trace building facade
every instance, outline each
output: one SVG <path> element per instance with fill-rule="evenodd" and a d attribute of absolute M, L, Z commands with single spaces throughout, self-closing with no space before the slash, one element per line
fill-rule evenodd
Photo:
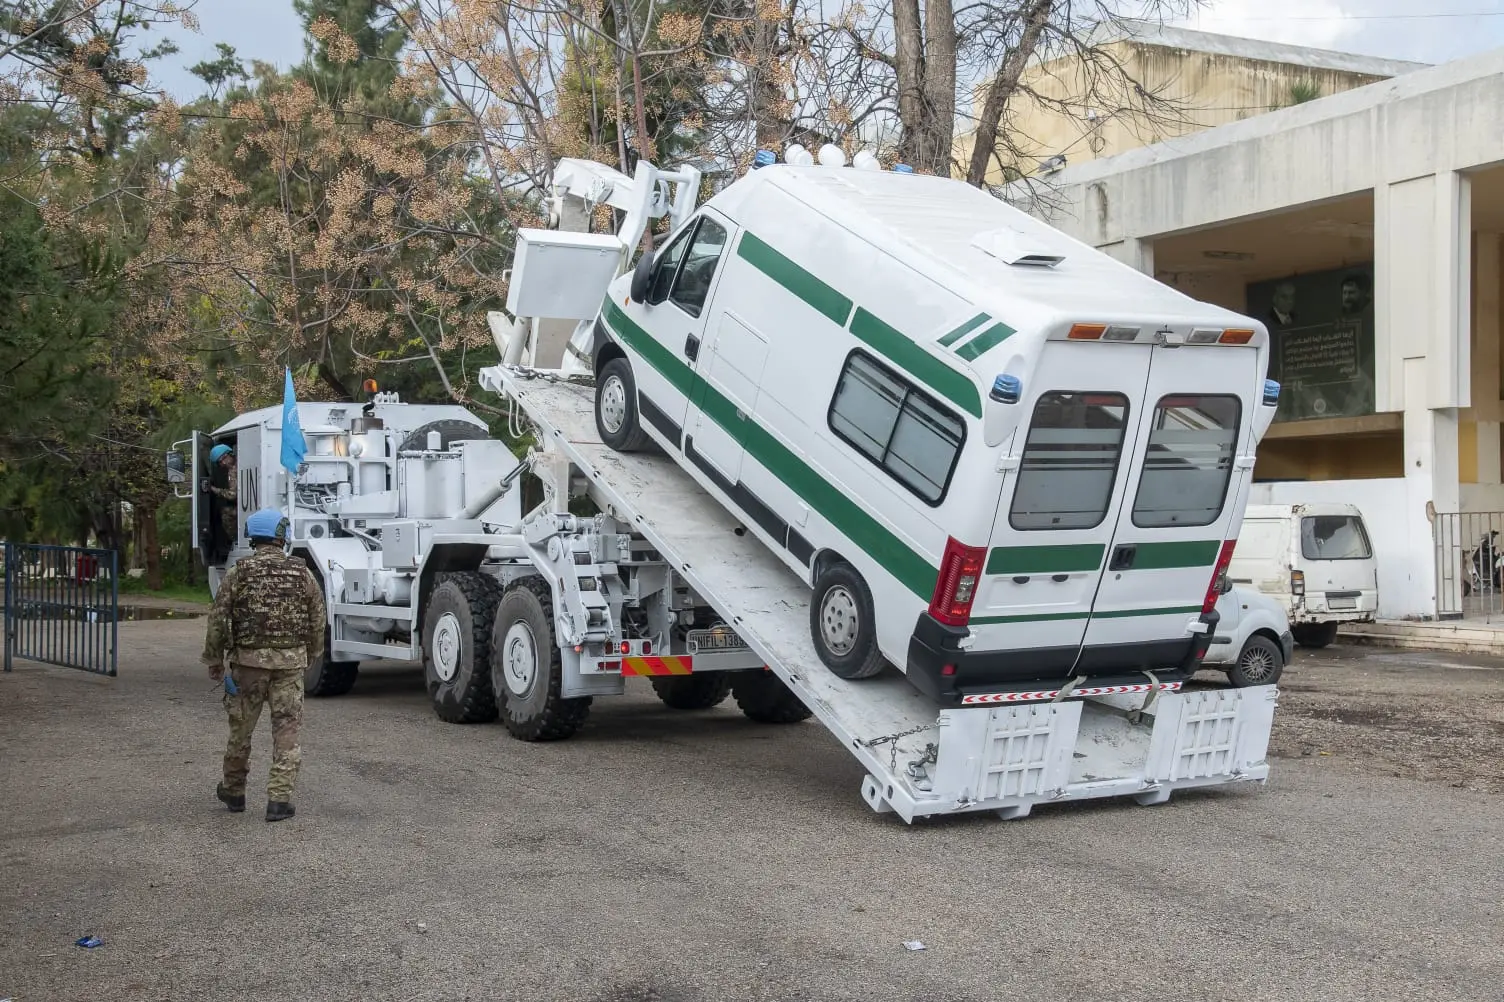
<path fill-rule="evenodd" d="M 1380 572 L 1381 614 L 1392 618 L 1425 618 L 1467 611 L 1465 571 L 1474 530 L 1504 510 L 1500 322 L 1504 258 L 1504 50 L 1395 77 L 1267 114 L 1070 167 L 1053 176 L 1047 199 L 1033 186 L 1015 184 L 1008 198 L 1069 233 L 1193 296 L 1255 316 L 1269 327 L 1275 348 L 1270 374 L 1285 386 L 1279 417 L 1258 453 L 1255 500 L 1340 500 L 1358 504 L 1369 524 Z"/>
<path fill-rule="evenodd" d="M 1033 174 L 1050 158 L 1063 157 L 1066 165 L 1076 165 L 1224 125 L 1306 101 L 1339 93 L 1425 68 L 1420 64 L 1226 36 L 1143 22 L 1126 22 L 1091 39 L 1090 57 L 1072 56 L 1037 62 L 1025 71 L 1018 96 L 1010 104 L 1008 122 L 1013 176 Z M 972 145 L 970 133 L 962 133 L 957 142 L 957 163 L 968 164 Z M 994 163 L 988 180 L 995 185 L 1004 181 L 1002 166 Z M 1132 93 L 1135 83 L 1155 98 L 1149 103 Z"/>

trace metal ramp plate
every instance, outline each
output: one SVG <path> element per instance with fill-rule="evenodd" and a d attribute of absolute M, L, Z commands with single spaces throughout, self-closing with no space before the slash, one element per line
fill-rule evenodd
<path fill-rule="evenodd" d="M 593 493 L 651 543 L 728 622 L 868 770 L 861 794 L 874 811 L 894 811 L 906 821 L 925 815 L 993 809 L 1006 818 L 1024 817 L 1036 803 L 1125 795 L 1146 803 L 1163 802 L 1173 789 L 1265 779 L 1269 769 L 1264 759 L 1277 695 L 1275 687 L 1161 694 L 1145 724 L 1130 722 L 1130 711 L 1144 704 L 1145 696 L 1098 696 L 1057 702 L 942 709 L 918 692 L 896 669 L 856 683 L 837 678 L 820 663 L 809 637 L 809 588 L 671 459 L 656 453 L 620 455 L 600 441 L 595 425 L 593 387 L 548 374 L 497 368 L 481 370 L 482 386 L 515 399 L 539 429 L 540 445 L 563 454 L 593 483 Z"/>
<path fill-rule="evenodd" d="M 902 802 L 925 797 L 906 776 L 907 763 L 925 758 L 927 745 L 938 744 L 937 707 L 893 668 L 878 677 L 852 682 L 835 677 L 819 660 L 809 635 L 809 588 L 757 539 L 743 529 L 743 524 L 666 456 L 656 453 L 619 454 L 601 441 L 595 425 L 593 388 L 540 373 L 535 378 L 500 368 L 482 371 L 483 386 L 494 372 L 502 385 L 487 387 L 514 398 L 538 427 L 541 437 L 568 456 L 617 509 L 613 515 L 632 524 L 722 614 L 744 640 L 786 682 L 870 772 L 892 788 L 893 796 L 884 798 L 910 820 Z M 930 811 L 955 809 L 936 802 Z"/>

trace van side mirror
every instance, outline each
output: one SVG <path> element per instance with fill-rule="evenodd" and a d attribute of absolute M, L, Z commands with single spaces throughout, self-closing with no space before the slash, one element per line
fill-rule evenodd
<path fill-rule="evenodd" d="M 185 457 L 181 451 L 171 450 L 165 453 L 165 473 L 167 482 L 174 485 L 185 483 L 188 479 L 186 469 Z"/>
<path fill-rule="evenodd" d="M 1228 574 L 1224 571 L 1219 576 L 1217 587 L 1218 594 L 1228 594 L 1232 591 L 1234 586 L 1232 581 Z"/>
<path fill-rule="evenodd" d="M 634 270 L 630 288 L 630 295 L 632 300 L 640 304 L 644 304 L 650 291 L 654 259 L 654 254 L 650 250 L 643 253 Z"/>

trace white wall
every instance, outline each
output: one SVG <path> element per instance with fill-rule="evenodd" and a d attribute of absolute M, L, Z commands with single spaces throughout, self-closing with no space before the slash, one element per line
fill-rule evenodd
<path fill-rule="evenodd" d="M 1409 492 L 1405 478 L 1365 480 L 1289 482 L 1251 485 L 1250 504 L 1271 503 L 1290 504 L 1314 502 L 1334 502 L 1352 504 L 1360 509 L 1375 553 L 1379 588 L 1379 617 L 1389 619 L 1434 618 L 1436 608 L 1433 587 L 1435 561 L 1430 523 L 1423 508 L 1409 512 Z"/>

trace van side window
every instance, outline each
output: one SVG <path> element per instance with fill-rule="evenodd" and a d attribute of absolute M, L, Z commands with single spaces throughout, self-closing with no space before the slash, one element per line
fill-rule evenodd
<path fill-rule="evenodd" d="M 1193 527 L 1210 525 L 1220 517 L 1231 474 L 1241 415 L 1241 401 L 1234 395 L 1181 395 L 1166 396 L 1158 402 L 1149 434 L 1143 470 L 1133 510 L 1133 524 L 1139 527 Z"/>
<path fill-rule="evenodd" d="M 931 507 L 941 504 L 966 435 L 963 421 L 905 380 L 861 352 L 851 352 L 839 377 L 827 420 L 832 431 Z"/>
<path fill-rule="evenodd" d="M 1010 512 L 1010 525 L 1017 530 L 1092 529 L 1103 522 L 1110 504 L 1126 430 L 1129 405 L 1124 394 L 1065 391 L 1054 391 L 1043 394 L 1036 404 L 1023 452 Z"/>
<path fill-rule="evenodd" d="M 670 301 L 692 316 L 698 317 L 708 297 L 714 272 L 727 241 L 726 229 L 711 218 L 702 217 L 698 229 L 689 245 L 689 249 L 669 297 Z"/>
<path fill-rule="evenodd" d="M 681 261 L 694 235 L 694 223 L 670 243 L 654 263 L 652 276 L 645 302 L 651 305 L 662 304 L 668 297 Z"/>

